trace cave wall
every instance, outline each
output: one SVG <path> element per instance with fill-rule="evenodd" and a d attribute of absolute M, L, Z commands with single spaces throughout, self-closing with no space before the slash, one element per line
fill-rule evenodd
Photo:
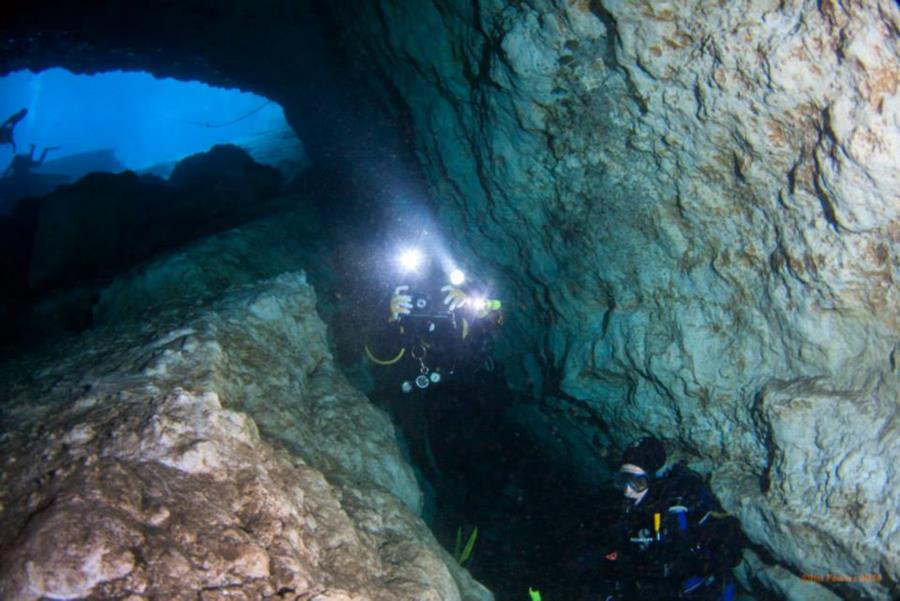
<path fill-rule="evenodd" d="M 898 10 L 894 2 L 751 2 L 733 3 L 589 1 L 473 2 L 345 2 L 336 8 L 360 63 L 399 90 L 413 119 L 418 147 L 447 231 L 506 283 L 508 363 L 525 366 L 512 380 L 525 387 L 547 379 L 607 424 L 611 439 L 620 445 L 647 430 L 663 437 L 677 454 L 712 474 L 714 490 L 751 539 L 797 575 L 877 574 L 882 583 L 830 585 L 841 594 L 888 598 L 900 575 L 899 471 L 900 321 L 897 276 L 900 229 L 898 102 Z M 781 595 L 801 599 L 792 586 L 765 583 Z"/>

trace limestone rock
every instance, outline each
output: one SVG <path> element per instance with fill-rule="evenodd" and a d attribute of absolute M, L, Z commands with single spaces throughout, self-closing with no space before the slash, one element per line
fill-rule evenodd
<path fill-rule="evenodd" d="M 777 593 L 780 598 L 805 599 L 812 601 L 838 601 L 839 597 L 820 584 L 811 580 L 803 580 L 787 570 L 778 566 L 766 566 L 753 551 L 745 550 L 744 559 L 736 571 L 737 577 L 747 589 L 762 588 Z"/>
<path fill-rule="evenodd" d="M 60 346 L 53 356 L 29 356 L 3 367 L 3 381 L 11 384 L 2 405 L 3 428 L 0 441 L 0 596 L 4 599 L 74 598 L 188 599 L 265 598 L 336 600 L 391 599 L 492 599 L 439 546 L 417 514 L 422 496 L 398 449 L 390 420 L 350 386 L 333 364 L 324 341 L 325 327 L 315 312 L 315 298 L 302 273 L 291 273 L 233 290 L 210 303 L 171 302 L 152 319 L 97 328 Z"/>
<path fill-rule="evenodd" d="M 538 0 L 534 2 L 347 2 L 335 7 L 362 68 L 381 75 L 407 102 L 424 162 L 448 230 L 458 234 L 458 249 L 478 248 L 478 265 L 493 269 L 513 307 L 505 335 L 509 372 L 516 385 L 540 391 L 548 376 L 594 413 L 584 428 L 601 421 L 619 446 L 648 431 L 666 438 L 675 455 L 709 471 L 726 508 L 741 515 L 746 534 L 796 574 L 874 569 L 881 582 L 824 584 L 836 591 L 886 600 L 900 582 L 896 436 L 900 375 L 900 289 L 897 285 L 900 235 L 900 146 L 898 80 L 900 10 L 894 2 L 762 2 L 725 3 Z"/>

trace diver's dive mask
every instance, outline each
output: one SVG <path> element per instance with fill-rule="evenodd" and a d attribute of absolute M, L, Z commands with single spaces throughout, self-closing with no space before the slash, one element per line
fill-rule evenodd
<path fill-rule="evenodd" d="M 625 470 L 619 470 L 614 477 L 614 481 L 617 488 L 624 490 L 629 487 L 636 493 L 641 493 L 649 488 L 649 476 L 645 473 L 635 473 Z"/>

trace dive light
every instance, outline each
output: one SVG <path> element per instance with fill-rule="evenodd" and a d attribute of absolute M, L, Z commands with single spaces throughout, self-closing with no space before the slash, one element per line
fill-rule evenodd
<path fill-rule="evenodd" d="M 398 257 L 398 263 L 403 270 L 407 272 L 415 272 L 422 264 L 424 260 L 424 256 L 420 250 L 416 248 L 409 248 L 402 250 Z"/>

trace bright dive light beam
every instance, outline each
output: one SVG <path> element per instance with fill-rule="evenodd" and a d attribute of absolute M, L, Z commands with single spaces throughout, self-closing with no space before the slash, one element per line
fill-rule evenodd
<path fill-rule="evenodd" d="M 454 269 L 450 274 L 450 283 L 455 286 L 459 286 L 465 282 L 465 275 L 462 271 L 458 269 Z"/>
<path fill-rule="evenodd" d="M 401 252 L 399 259 L 400 266 L 406 271 L 415 271 L 422 263 L 424 258 L 420 250 L 415 248 L 407 249 Z"/>

